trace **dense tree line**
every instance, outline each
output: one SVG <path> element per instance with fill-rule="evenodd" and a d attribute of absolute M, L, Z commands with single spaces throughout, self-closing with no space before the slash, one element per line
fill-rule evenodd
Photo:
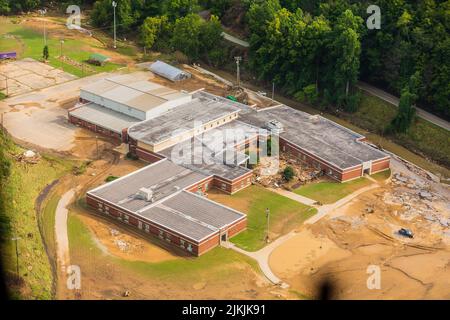
<path fill-rule="evenodd" d="M 366 25 L 368 1 L 332 0 L 317 1 L 313 0 L 243 0 L 247 6 L 247 18 L 251 46 L 250 57 L 253 70 L 261 78 L 275 82 L 287 92 L 299 98 L 326 106 L 331 105 L 341 107 L 348 111 L 354 111 L 357 105 L 358 96 L 352 93 L 352 87 L 359 78 L 374 84 L 402 97 L 402 106 L 417 102 L 426 108 L 445 117 L 450 118 L 450 1 L 436 0 L 413 1 L 397 0 L 381 0 L 377 2 L 381 9 L 381 30 L 369 30 Z M 402 108 L 404 121 L 409 122 L 412 112 Z M 415 82 L 414 93 L 410 85 L 412 76 Z"/>
<path fill-rule="evenodd" d="M 351 91 L 358 78 L 361 49 L 360 37 L 363 20 L 349 9 L 343 10 L 332 20 L 323 15 L 313 15 L 298 8 L 293 12 L 286 8 L 282 7 L 278 0 L 268 1 L 254 1 L 250 5 L 247 15 L 251 42 L 250 60 L 252 68 L 261 78 L 273 81 L 286 92 L 300 99 L 305 99 L 313 103 L 319 102 L 323 105 L 336 105 L 353 112 L 357 104 L 357 95 Z"/>
<path fill-rule="evenodd" d="M 323 107 L 336 106 L 350 112 L 356 110 L 358 99 L 354 86 L 358 78 L 367 81 L 400 96 L 410 91 L 409 85 L 413 76 L 417 82 L 413 99 L 404 99 L 450 119 L 450 0 L 423 0 L 419 1 L 397 0 L 379 0 L 375 3 L 381 8 L 381 30 L 368 30 L 365 22 L 369 15 L 366 10 L 372 1 L 364 0 L 160 0 L 117 0 L 116 17 L 119 34 L 126 35 L 139 32 L 141 43 L 148 48 L 181 50 L 192 60 L 203 58 L 217 64 L 224 59 L 224 49 L 220 46 L 214 46 L 211 42 L 218 41 L 220 23 L 215 17 L 209 22 L 199 19 L 195 13 L 208 8 L 214 16 L 222 18 L 236 2 L 246 10 L 246 24 L 251 45 L 249 54 L 252 70 L 259 78 L 274 82 L 287 93 Z M 73 0 L 74 3 L 92 7 L 91 19 L 94 26 L 105 28 L 111 27 L 113 11 L 110 0 Z M 56 2 L 45 0 L 0 0 L 0 14 L 33 10 Z"/>

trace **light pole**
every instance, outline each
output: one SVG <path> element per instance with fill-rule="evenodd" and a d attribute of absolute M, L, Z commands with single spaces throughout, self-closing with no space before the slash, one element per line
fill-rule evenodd
<path fill-rule="evenodd" d="M 238 57 L 235 57 L 237 68 L 237 86 L 240 87 L 240 61 L 242 61 L 242 57 L 240 56 L 236 56 Z"/>
<path fill-rule="evenodd" d="M 97 135 L 95 136 L 96 142 L 96 146 L 97 160 L 99 159 L 99 151 L 98 140 L 98 136 Z"/>
<path fill-rule="evenodd" d="M 112 1 L 113 10 L 114 24 L 114 49 L 116 49 L 116 15 L 115 11 L 116 9 L 117 3 L 116 1 Z"/>
<path fill-rule="evenodd" d="M 266 212 L 267 223 L 267 227 L 266 242 L 269 242 L 269 228 L 270 216 L 270 212 L 269 208 L 266 208 L 265 212 Z"/>
<path fill-rule="evenodd" d="M 60 53 L 61 67 L 63 71 L 63 47 L 64 41 L 62 38 L 60 41 Z"/>
<path fill-rule="evenodd" d="M 275 84 L 273 81 L 272 86 L 272 100 L 274 100 L 274 92 L 275 88 Z"/>
<path fill-rule="evenodd" d="M 18 244 L 18 240 L 22 239 L 21 238 L 16 236 L 11 239 L 13 241 L 15 241 L 16 260 L 16 271 L 18 278 L 19 276 L 19 257 Z"/>

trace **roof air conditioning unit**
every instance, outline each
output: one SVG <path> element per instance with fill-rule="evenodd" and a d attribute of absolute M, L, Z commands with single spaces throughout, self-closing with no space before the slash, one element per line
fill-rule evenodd
<path fill-rule="evenodd" d="M 153 192 L 152 190 L 148 188 L 143 187 L 141 188 L 140 188 L 136 194 L 136 198 L 139 199 L 144 200 L 148 202 L 153 202 Z"/>
<path fill-rule="evenodd" d="M 276 134 L 278 134 L 284 131 L 284 127 L 282 123 L 280 121 L 276 120 L 271 120 L 266 123 L 266 128 Z"/>

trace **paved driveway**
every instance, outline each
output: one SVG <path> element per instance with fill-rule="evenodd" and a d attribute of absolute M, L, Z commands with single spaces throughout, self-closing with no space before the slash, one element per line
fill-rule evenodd
<path fill-rule="evenodd" d="M 104 73 L 70 81 L 50 87 L 42 89 L 16 96 L 0 101 L 0 113 L 3 113 L 3 122 L 5 127 L 12 136 L 25 142 L 33 144 L 43 148 L 59 151 L 69 151 L 74 145 L 74 139 L 77 128 L 67 122 L 67 110 L 62 107 L 75 103 L 79 96 L 79 91 L 80 87 L 106 77 L 109 74 Z"/>

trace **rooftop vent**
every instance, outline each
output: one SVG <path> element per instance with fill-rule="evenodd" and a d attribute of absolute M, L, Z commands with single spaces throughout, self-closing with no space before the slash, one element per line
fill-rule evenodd
<path fill-rule="evenodd" d="M 136 198 L 139 199 L 144 200 L 148 202 L 153 202 L 153 192 L 152 190 L 148 188 L 143 187 L 141 188 L 140 188 L 136 194 Z"/>
<path fill-rule="evenodd" d="M 280 121 L 276 120 L 271 120 L 266 123 L 266 128 L 270 130 L 275 133 L 280 133 L 284 131 L 284 127 L 282 123 Z"/>

